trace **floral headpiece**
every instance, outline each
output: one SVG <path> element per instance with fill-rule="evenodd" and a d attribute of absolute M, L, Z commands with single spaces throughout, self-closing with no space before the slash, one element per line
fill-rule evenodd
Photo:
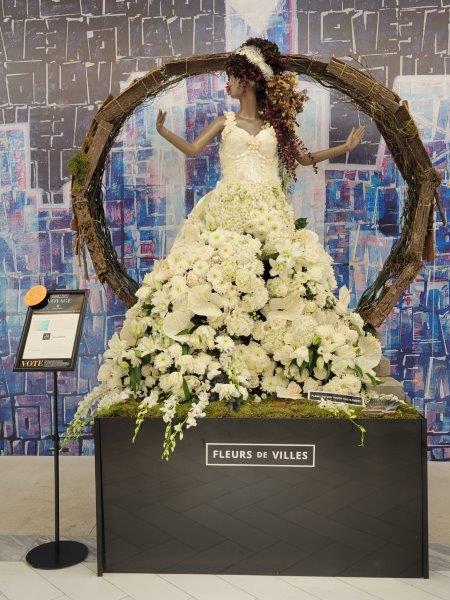
<path fill-rule="evenodd" d="M 272 69 L 266 62 L 262 53 L 258 47 L 251 45 L 242 45 L 236 52 L 236 54 L 244 55 L 248 61 L 258 67 L 262 73 L 265 79 L 268 80 L 275 74 Z"/>

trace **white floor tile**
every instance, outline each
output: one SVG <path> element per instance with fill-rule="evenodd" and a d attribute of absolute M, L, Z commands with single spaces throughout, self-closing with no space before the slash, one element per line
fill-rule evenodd
<path fill-rule="evenodd" d="M 314 596 L 305 591 L 291 585 L 280 577 L 255 575 L 220 575 L 219 577 L 250 594 L 259 600 L 315 600 Z"/>
<path fill-rule="evenodd" d="M 57 570 L 43 570 L 35 571 L 60 590 L 64 594 L 68 596 L 73 600 L 122 600 L 126 595 L 124 591 L 118 588 L 103 578 L 99 578 L 88 568 L 83 564 L 79 564 L 74 566 Z"/>
<path fill-rule="evenodd" d="M 86 567 L 96 575 L 97 575 L 97 563 L 95 562 L 87 562 L 87 561 L 82 564 Z"/>
<path fill-rule="evenodd" d="M 405 583 L 403 580 L 391 578 L 370 578 L 347 577 L 340 578 L 343 582 L 369 593 L 382 600 L 436 600 L 436 596 L 429 592 L 414 587 Z"/>
<path fill-rule="evenodd" d="M 403 582 L 414 588 L 425 591 L 436 596 L 444 600 L 450 600 L 450 580 L 448 576 L 437 572 L 430 572 L 430 579 L 402 579 Z"/>
<path fill-rule="evenodd" d="M 373 600 L 373 595 L 363 592 L 362 589 L 358 589 L 346 583 L 342 580 L 335 577 L 318 577 L 310 576 L 306 577 L 292 576 L 280 576 L 281 579 L 294 586 L 304 591 L 309 593 L 313 596 L 325 600 L 330 600 L 331 597 L 334 600 Z"/>
<path fill-rule="evenodd" d="M 103 578 L 111 583 L 135 600 L 149 600 L 149 597 L 164 600 L 187 600 L 191 598 L 189 594 L 168 582 L 157 575 L 153 574 L 127 573 L 105 573 Z"/>
<path fill-rule="evenodd" d="M 212 575 L 169 574 L 162 574 L 158 576 L 185 591 L 197 600 L 252 600 L 256 597 L 249 594 L 242 590 L 237 588 L 218 576 Z"/>
<path fill-rule="evenodd" d="M 60 589 L 43 579 L 31 568 L 27 564 L 20 562 L 6 562 L 0 562 L 0 592 L 9 600 L 28 600 L 32 598 L 34 600 L 53 600 L 62 595 Z"/>
<path fill-rule="evenodd" d="M 438 573 L 449 578 L 450 578 L 450 571 L 435 571 Z"/>

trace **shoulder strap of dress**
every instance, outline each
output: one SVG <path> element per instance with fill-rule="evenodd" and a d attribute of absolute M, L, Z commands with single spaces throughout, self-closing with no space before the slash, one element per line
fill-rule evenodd
<path fill-rule="evenodd" d="M 224 128 L 223 126 L 222 133 L 222 137 L 223 137 L 229 134 L 232 130 L 235 125 L 235 122 L 234 115 L 233 111 L 227 110 L 229 111 L 224 111 L 225 121 Z"/>
<path fill-rule="evenodd" d="M 232 110 L 228 110 L 224 112 L 227 124 L 230 124 L 235 123 L 235 114 Z"/>

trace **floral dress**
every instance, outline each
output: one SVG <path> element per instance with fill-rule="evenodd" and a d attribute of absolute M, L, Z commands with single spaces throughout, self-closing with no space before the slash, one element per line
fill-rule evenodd
<path fill-rule="evenodd" d="M 358 394 L 376 379 L 374 369 L 381 360 L 381 346 L 377 338 L 364 330 L 362 317 L 348 308 L 349 293 L 344 285 L 335 297 L 333 291 L 337 285 L 332 266 L 333 259 L 325 250 L 315 232 L 302 226 L 301 219 L 295 220 L 293 210 L 282 188 L 275 130 L 267 123 L 255 136 L 238 126 L 234 112 L 226 111 L 219 147 L 221 176 L 215 188 L 202 197 L 183 224 L 168 255 L 156 263 L 152 271 L 146 274 L 136 294 L 138 302 L 127 311 L 122 329 L 110 339 L 98 375 L 99 385 L 90 392 L 78 407 L 73 429 L 99 408 L 133 399 L 140 401 L 140 418 L 151 407 L 158 405 L 167 424 L 163 455 L 168 456 L 185 429 L 194 426 L 210 401 L 224 402 L 237 410 L 243 401 L 259 402 L 268 397 L 304 399 L 309 389 Z M 186 416 L 181 422 L 175 418 L 178 405 L 187 401 L 190 405 Z"/>

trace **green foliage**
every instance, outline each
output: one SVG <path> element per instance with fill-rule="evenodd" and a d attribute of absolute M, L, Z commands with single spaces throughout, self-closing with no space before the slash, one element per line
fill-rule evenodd
<path fill-rule="evenodd" d="M 130 373 L 130 385 L 133 390 L 136 391 L 138 390 L 141 379 L 141 368 L 138 366 L 136 366 L 131 368 Z"/>
<path fill-rule="evenodd" d="M 71 158 L 68 163 L 69 172 L 70 171 L 74 177 L 74 186 L 79 188 L 83 185 L 84 179 L 89 169 L 89 158 L 85 153 L 80 150 L 78 150 Z"/>
<path fill-rule="evenodd" d="M 183 391 L 185 399 L 186 402 L 190 402 L 191 398 L 191 393 L 190 391 L 187 383 L 185 377 L 182 378 L 182 383 Z"/>
<path fill-rule="evenodd" d="M 294 221 L 295 229 L 298 230 L 306 227 L 307 223 L 308 223 L 307 218 L 303 217 L 299 217 L 301 218 L 298 218 Z"/>

